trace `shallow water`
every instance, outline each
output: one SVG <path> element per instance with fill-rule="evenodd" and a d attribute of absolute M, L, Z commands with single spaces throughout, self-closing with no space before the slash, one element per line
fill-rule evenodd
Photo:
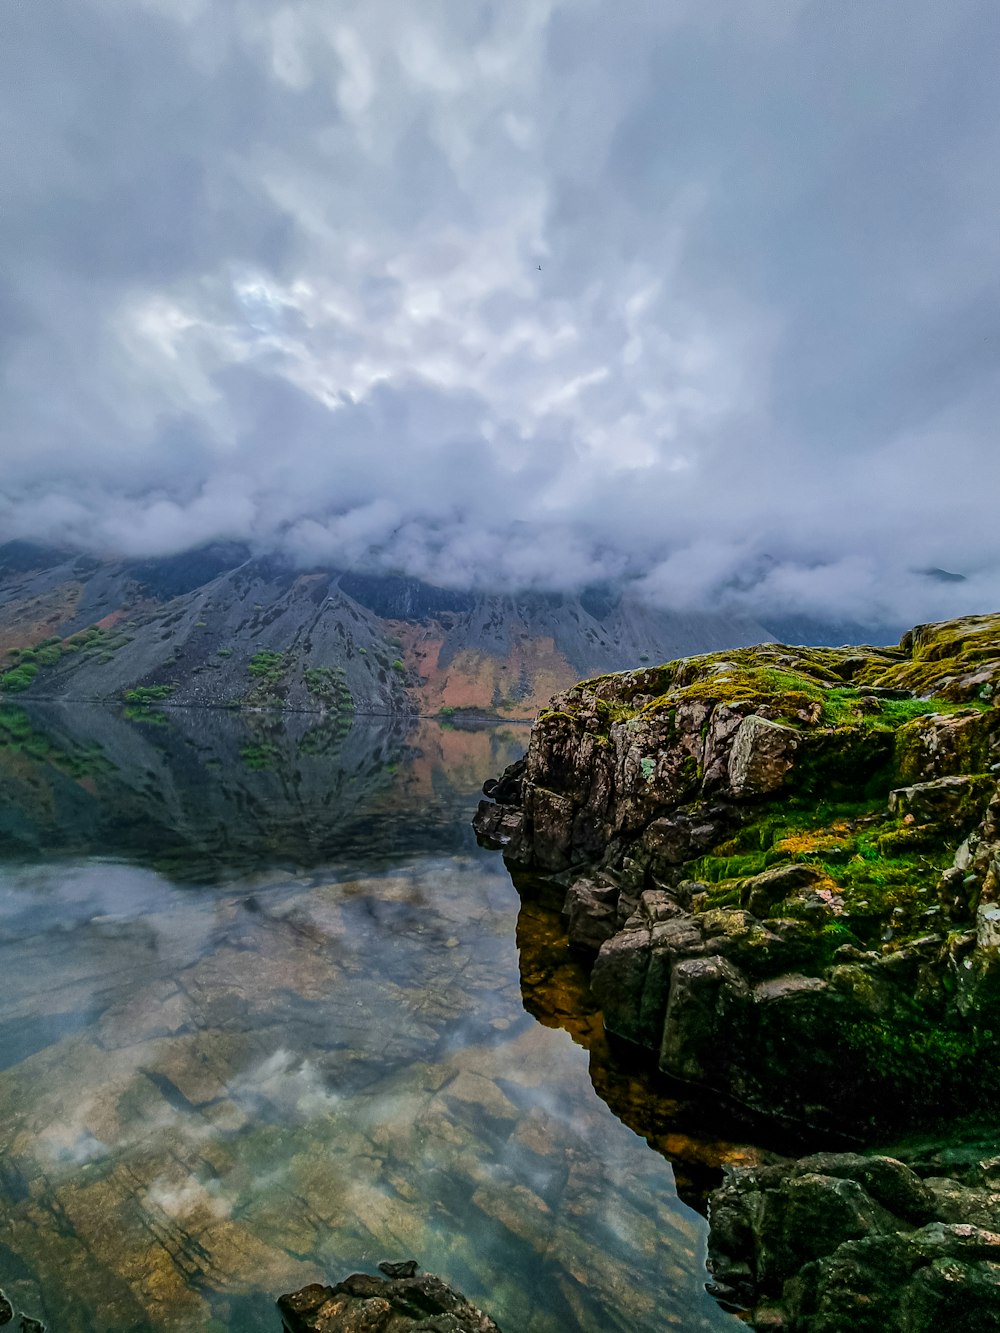
<path fill-rule="evenodd" d="M 469 824 L 480 782 L 524 749 L 523 731 L 459 733 L 424 722 L 414 734 L 372 719 L 316 735 L 316 720 L 170 712 L 155 720 L 83 709 L 0 713 L 0 1283 L 14 1304 L 58 1330 L 278 1330 L 273 1298 L 312 1280 L 335 1280 L 384 1258 L 416 1258 L 490 1311 L 507 1333 L 735 1328 L 704 1291 L 704 1221 L 678 1198 L 672 1166 L 611 1112 L 591 1082 L 591 1054 L 545 1010 L 544 985 L 532 986 L 537 912 L 521 912 L 519 968 L 518 897 L 498 856 L 477 849 Z"/>

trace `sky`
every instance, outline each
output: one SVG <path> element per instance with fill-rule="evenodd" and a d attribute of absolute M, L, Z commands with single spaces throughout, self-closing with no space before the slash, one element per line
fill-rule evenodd
<path fill-rule="evenodd" d="M 9 0 L 0 25 L 0 535 L 151 557 L 226 539 L 284 552 L 300 563 L 400 571 L 448 586 L 567 588 L 615 580 L 660 605 L 911 621 L 1000 607 L 1000 7 L 992 0 L 497 0 Z M 964 583 L 927 576 L 934 567 L 965 575 Z"/>

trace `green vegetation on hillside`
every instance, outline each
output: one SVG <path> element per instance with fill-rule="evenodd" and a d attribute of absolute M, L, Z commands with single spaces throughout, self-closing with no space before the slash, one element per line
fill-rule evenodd
<path fill-rule="evenodd" d="M 345 680 L 345 672 L 343 667 L 320 666 L 306 669 L 303 674 L 303 681 L 309 694 L 327 709 L 349 714 L 353 712 L 353 698 Z"/>
<path fill-rule="evenodd" d="M 41 670 L 58 665 L 67 655 L 76 654 L 109 662 L 116 651 L 132 640 L 125 632 L 104 630 L 96 626 L 91 626 L 65 639 L 50 637 L 30 647 L 14 647 L 8 650 L 6 658 L 6 670 L 0 673 L 0 692 L 11 693 L 23 692 L 33 684 Z"/>
<path fill-rule="evenodd" d="M 174 682 L 132 688 L 125 691 L 125 700 L 131 704 L 145 704 L 162 701 L 170 696 L 176 688 L 176 683 Z"/>
<path fill-rule="evenodd" d="M 292 664 L 290 653 L 273 650 L 261 650 L 252 656 L 247 665 L 247 669 L 253 683 L 243 701 L 249 705 L 264 706 L 283 705 L 287 692 L 287 676 Z"/>

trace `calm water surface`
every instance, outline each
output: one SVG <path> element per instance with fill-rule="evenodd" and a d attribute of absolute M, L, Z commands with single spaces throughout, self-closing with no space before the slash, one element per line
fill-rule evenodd
<path fill-rule="evenodd" d="M 524 750 L 525 730 L 466 733 L 423 723 L 414 733 L 375 719 L 345 723 L 187 712 L 133 716 L 82 708 L 0 712 L 0 1284 L 18 1308 L 45 1320 L 54 1333 L 131 1330 L 278 1330 L 274 1297 L 314 1280 L 335 1280 L 384 1258 L 414 1257 L 488 1309 L 507 1333 L 736 1328 L 704 1292 L 704 1221 L 678 1199 L 672 1166 L 617 1118 L 593 1089 L 588 1052 L 566 1030 L 539 1022 L 524 1006 L 518 948 L 518 897 L 498 856 L 478 850 L 468 825 L 481 781 Z M 532 920 L 521 913 L 521 953 Z"/>

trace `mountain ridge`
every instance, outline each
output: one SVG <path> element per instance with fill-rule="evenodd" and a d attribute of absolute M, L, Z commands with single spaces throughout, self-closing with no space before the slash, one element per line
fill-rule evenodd
<path fill-rule="evenodd" d="M 215 706 L 274 707 L 302 710 L 447 715 L 465 710 L 508 718 L 530 718 L 550 697 L 582 676 L 625 669 L 642 662 L 766 641 L 769 631 L 750 617 L 722 613 L 662 613 L 602 588 L 575 595 L 552 593 L 497 594 L 437 588 L 414 579 L 317 568 L 298 570 L 279 558 L 255 556 L 242 546 L 221 544 L 161 560 L 117 561 L 14 543 L 0 551 L 0 691 L 36 697 Z"/>

